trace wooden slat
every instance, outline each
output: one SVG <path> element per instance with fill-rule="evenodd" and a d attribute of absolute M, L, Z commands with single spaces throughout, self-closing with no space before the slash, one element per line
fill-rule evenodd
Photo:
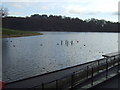
<path fill-rule="evenodd" d="M 120 55 L 120 51 L 111 53 L 109 53 L 101 56 L 105 57 L 110 57 L 118 55 Z"/>

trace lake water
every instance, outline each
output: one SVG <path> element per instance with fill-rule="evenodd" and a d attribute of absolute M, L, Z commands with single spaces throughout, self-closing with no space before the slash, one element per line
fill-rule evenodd
<path fill-rule="evenodd" d="M 87 62 L 92 61 L 97 59 L 102 58 L 102 55 L 107 53 L 114 52 L 118 51 L 118 33 L 90 33 L 72 32 L 44 32 L 43 31 L 44 35 L 32 36 L 25 37 L 9 38 L 4 38 L 3 41 L 3 80 L 6 82 L 10 82 L 26 78 L 30 77 L 49 72 L 57 70 L 68 67 Z"/>

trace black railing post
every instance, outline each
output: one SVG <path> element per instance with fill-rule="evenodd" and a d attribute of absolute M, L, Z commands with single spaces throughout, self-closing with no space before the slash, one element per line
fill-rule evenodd
<path fill-rule="evenodd" d="M 56 80 L 56 90 L 58 90 L 58 80 Z"/>
<path fill-rule="evenodd" d="M 44 83 L 42 83 L 42 90 L 44 90 Z"/>
<path fill-rule="evenodd" d="M 114 55 L 114 61 L 116 59 Z"/>
<path fill-rule="evenodd" d="M 93 66 L 92 68 L 91 79 L 91 86 L 93 86 Z"/>
<path fill-rule="evenodd" d="M 88 71 L 89 67 L 87 65 L 87 80 L 88 78 Z"/>
<path fill-rule="evenodd" d="M 73 89 L 74 79 L 74 73 L 72 73 L 71 78 L 71 89 Z"/>
<path fill-rule="evenodd" d="M 113 67 L 114 67 L 115 61 L 115 57 L 114 55 L 113 63 Z"/>
<path fill-rule="evenodd" d="M 99 59 L 98 61 L 98 74 L 99 72 Z"/>
<path fill-rule="evenodd" d="M 108 76 L 108 60 L 107 62 L 108 58 L 106 58 L 106 80 Z"/>
<path fill-rule="evenodd" d="M 117 73 L 119 73 L 119 58 L 118 61 L 118 68 Z"/>

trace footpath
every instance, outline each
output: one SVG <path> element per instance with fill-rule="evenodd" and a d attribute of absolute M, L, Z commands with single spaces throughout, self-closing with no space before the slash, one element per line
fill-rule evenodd
<path fill-rule="evenodd" d="M 92 90 L 90 89 L 97 88 L 120 88 L 120 75 L 119 77 L 120 73 L 120 64 L 118 67 L 117 63 L 115 66 L 110 68 L 110 70 L 109 68 L 107 72 L 105 69 L 105 71 L 98 74 L 92 78 L 90 78 L 81 84 L 80 84 L 75 87 L 74 86 L 74 90 L 80 90 L 82 88 Z"/>

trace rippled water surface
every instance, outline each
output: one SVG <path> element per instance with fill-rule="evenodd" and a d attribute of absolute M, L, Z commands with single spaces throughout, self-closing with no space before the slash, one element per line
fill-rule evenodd
<path fill-rule="evenodd" d="M 41 74 L 68 67 L 94 60 L 101 58 L 103 54 L 104 54 L 117 51 L 118 49 L 118 33 L 91 33 L 71 32 L 44 32 L 43 31 L 44 35 L 32 36 L 25 37 L 9 38 L 4 38 L 3 41 L 3 80 L 6 82 L 10 82 L 25 78 L 26 78 Z"/>

